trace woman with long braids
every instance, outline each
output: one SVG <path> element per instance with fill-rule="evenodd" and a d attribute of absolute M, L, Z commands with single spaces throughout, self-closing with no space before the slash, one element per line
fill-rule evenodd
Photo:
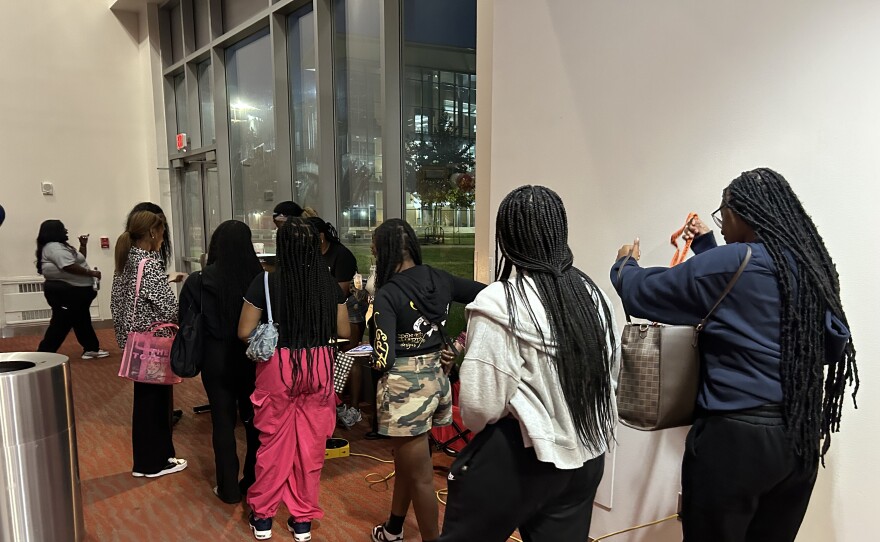
<path fill-rule="evenodd" d="M 616 423 L 615 390 L 619 361 L 619 349 L 610 301 L 589 276 L 573 266 L 573 255 L 568 245 L 567 217 L 563 203 L 555 192 L 543 186 L 523 186 L 509 193 L 500 204 L 496 221 L 497 281 L 491 284 L 468 307 L 467 351 L 460 372 L 461 385 L 460 406 L 464 424 L 477 434 L 453 464 L 448 477 L 449 495 L 441 542 L 503 542 L 517 527 L 526 541 L 587 541 L 593 501 L 604 470 L 604 459 Z"/>
<path fill-rule="evenodd" d="M 415 233 L 410 225 L 401 219 L 390 219 L 374 230 L 372 250 L 376 259 L 375 294 L 373 313 L 375 331 L 373 364 L 385 372 L 377 387 L 378 434 L 393 437 L 395 477 L 390 516 L 387 522 L 376 526 L 372 532 L 372 542 L 402 542 L 405 517 L 412 502 L 423 542 L 432 542 L 438 539 L 438 505 L 434 493 L 432 464 L 427 435 L 433 426 L 449 425 L 452 420 L 451 388 L 441 358 L 441 351 L 447 343 L 444 327 L 451 302 L 470 303 L 486 285 L 471 280 L 457 277 L 422 264 L 421 250 Z"/>
<path fill-rule="evenodd" d="M 273 356 L 256 366 L 256 388 L 251 397 L 254 409 L 254 425 L 260 432 L 260 447 L 256 457 L 256 480 L 247 493 L 247 501 L 251 508 L 249 524 L 257 540 L 269 539 L 272 534 L 272 520 L 282 500 L 291 514 L 286 524 L 297 542 L 311 541 L 311 521 L 324 516 L 318 502 L 321 470 L 323 466 L 326 440 L 331 436 L 335 425 L 335 396 L 333 384 L 334 339 L 350 335 L 344 295 L 321 257 L 319 236 L 314 228 L 300 218 L 288 218 L 279 228 L 276 269 L 268 277 L 269 300 L 265 295 L 264 274 L 256 275 L 247 292 L 238 327 L 238 336 L 246 342 L 258 324 L 268 322 L 268 308 L 278 328 L 278 344 Z"/>
<path fill-rule="evenodd" d="M 255 479 L 256 452 L 259 446 L 259 433 L 253 426 L 254 413 L 250 397 L 255 388 L 255 365 L 245 356 L 245 345 L 236 337 L 244 297 L 255 277 L 262 274 L 262 267 L 253 249 L 251 229 L 244 223 L 236 220 L 229 220 L 220 224 L 212 234 L 208 248 L 207 263 L 203 270 L 190 276 L 184 284 L 180 297 L 180 322 L 187 322 L 192 314 L 202 314 L 205 337 L 203 342 L 201 379 L 211 405 L 212 437 L 216 475 L 215 495 L 226 503 L 239 503 Z M 246 447 L 243 475 L 239 480 L 240 465 L 234 428 L 239 417 L 245 429 Z"/>
<path fill-rule="evenodd" d="M 839 429 L 846 385 L 859 385 L 855 353 L 842 303 L 837 272 L 817 228 L 787 181 L 773 169 L 761 168 L 743 173 L 724 189 L 721 205 L 712 215 L 727 245 L 718 248 L 713 235 L 701 221 L 692 224 L 689 231 L 696 256 L 675 268 L 640 268 L 637 263 L 638 243 L 622 247 L 610 275 L 630 315 L 671 324 L 696 325 L 708 312 L 742 262 L 748 246 L 753 253 L 744 273 L 699 335 L 702 377 L 697 402 L 697 417 L 687 437 L 682 469 L 683 529 L 685 542 L 794 541 L 803 519 L 816 478 L 819 461 L 829 449 L 832 433 Z"/>
<path fill-rule="evenodd" d="M 321 246 L 321 252 L 330 272 L 336 279 L 345 296 L 351 330 L 351 340 L 340 349 L 347 350 L 359 345 L 365 330 L 365 318 L 368 307 L 365 291 L 361 290 L 356 293 L 351 287 L 354 276 L 358 273 L 357 260 L 351 251 L 340 241 L 337 231 L 333 225 L 316 215 L 305 219 L 319 231 Z M 361 373 L 359 364 L 354 364 L 349 379 L 351 394 L 351 406 L 342 404 L 337 409 L 337 418 L 349 429 L 362 419 L 362 414 L 359 408 L 361 392 L 360 385 Z"/>

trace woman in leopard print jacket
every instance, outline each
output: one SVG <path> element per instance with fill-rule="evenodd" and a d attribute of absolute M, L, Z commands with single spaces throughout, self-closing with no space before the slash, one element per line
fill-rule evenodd
<path fill-rule="evenodd" d="M 125 347 L 128 333 L 132 331 L 146 331 L 156 322 L 176 322 L 178 313 L 177 300 L 168 282 L 164 266 L 159 256 L 166 227 L 164 216 L 148 211 L 140 211 L 131 215 L 126 230 L 118 239 L 115 250 L 116 267 L 111 294 L 111 308 L 117 340 L 121 349 Z M 176 458 L 172 438 L 172 386 L 134 382 L 132 429 L 133 463 L 132 473 L 134 477 L 157 477 L 186 469 L 187 461 Z M 139 292 L 136 310 L 134 304 L 139 262 L 146 259 Z"/>

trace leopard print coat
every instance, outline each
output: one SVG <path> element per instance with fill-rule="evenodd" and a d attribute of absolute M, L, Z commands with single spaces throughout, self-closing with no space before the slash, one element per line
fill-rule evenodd
<path fill-rule="evenodd" d="M 119 347 L 124 349 L 127 339 L 128 333 L 132 331 L 146 331 L 155 323 L 177 323 L 178 315 L 178 301 L 168 281 L 165 269 L 158 252 L 149 252 L 132 246 L 123 272 L 114 274 L 111 295 L 111 313 L 113 318 L 116 337 Z M 139 262 L 144 258 L 148 259 L 144 269 L 138 300 L 136 313 L 132 315 Z"/>

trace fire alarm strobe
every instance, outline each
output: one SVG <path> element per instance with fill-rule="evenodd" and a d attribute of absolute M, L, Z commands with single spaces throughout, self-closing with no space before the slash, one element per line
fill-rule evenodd
<path fill-rule="evenodd" d="M 100 247 L 103 249 L 109 249 L 110 247 L 110 241 L 108 236 L 101 236 L 100 239 Z"/>
<path fill-rule="evenodd" d="M 179 133 L 176 137 L 176 147 L 178 151 L 184 150 L 187 146 L 188 141 L 187 140 L 187 133 Z"/>

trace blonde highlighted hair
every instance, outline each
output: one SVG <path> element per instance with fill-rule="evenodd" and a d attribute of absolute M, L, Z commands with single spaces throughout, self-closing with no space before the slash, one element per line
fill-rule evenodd
<path fill-rule="evenodd" d="M 147 211 L 139 211 L 130 215 L 125 231 L 121 234 L 117 240 L 115 248 L 115 269 L 116 273 L 122 273 L 126 265 L 131 248 L 140 240 L 149 238 L 162 237 L 164 230 L 167 226 L 163 216 L 153 212 Z"/>

